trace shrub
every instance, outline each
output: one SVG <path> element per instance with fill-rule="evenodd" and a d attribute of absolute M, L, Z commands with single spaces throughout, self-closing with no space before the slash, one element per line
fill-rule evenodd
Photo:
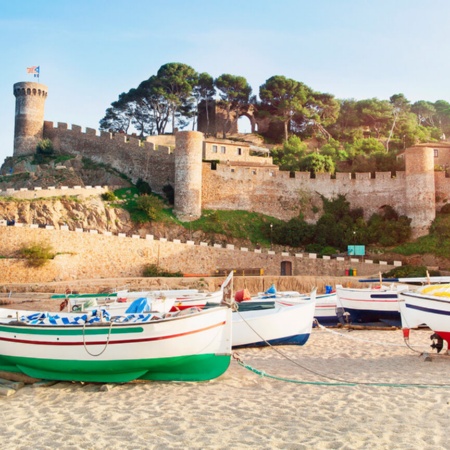
<path fill-rule="evenodd" d="M 39 141 L 36 147 L 36 152 L 37 154 L 48 155 L 52 155 L 54 152 L 53 142 L 49 139 L 44 139 Z"/>
<path fill-rule="evenodd" d="M 397 267 L 388 272 L 381 274 L 385 278 L 393 278 L 422 277 L 427 277 L 427 268 L 424 266 L 417 266 L 405 265 L 400 267 Z M 440 271 L 429 271 L 429 276 L 440 276 Z"/>
<path fill-rule="evenodd" d="M 184 275 L 180 272 L 169 272 L 161 269 L 155 264 L 150 264 L 145 267 L 143 271 L 143 276 L 146 277 L 181 277 Z"/>
<path fill-rule="evenodd" d="M 164 205 L 162 201 L 158 197 L 151 195 L 143 195 L 136 200 L 136 207 L 137 209 L 145 212 L 150 220 L 156 221 L 161 215 Z"/>
<path fill-rule="evenodd" d="M 107 201 L 115 201 L 117 198 L 113 191 L 107 191 L 101 195 L 102 200 Z"/>
<path fill-rule="evenodd" d="M 45 265 L 49 260 L 54 258 L 55 254 L 54 254 L 50 245 L 46 244 L 33 244 L 29 246 L 22 247 L 19 251 L 20 256 L 26 259 L 29 266 L 34 267 L 41 267 Z"/>

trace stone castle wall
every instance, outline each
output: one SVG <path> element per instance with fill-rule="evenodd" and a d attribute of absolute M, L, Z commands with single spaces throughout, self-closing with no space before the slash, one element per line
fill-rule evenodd
<path fill-rule="evenodd" d="M 210 164 L 203 164 L 203 209 L 235 209 L 259 212 L 285 220 L 289 219 L 303 213 L 306 219 L 315 219 L 310 214 L 312 208 L 321 206 L 320 195 L 329 198 L 334 198 L 339 195 L 345 195 L 353 208 L 362 207 L 367 218 L 374 213 L 379 212 L 379 208 L 385 205 L 391 205 L 401 214 L 407 214 L 404 201 L 405 183 L 405 172 L 398 172 L 394 178 L 390 172 L 378 172 L 373 179 L 370 173 L 357 173 L 354 180 L 349 173 L 337 173 L 335 178 L 331 178 L 330 174 L 316 174 L 316 178 L 311 178 L 310 172 L 295 172 L 295 178 L 291 178 L 290 173 L 262 167 L 232 167 L 222 164 L 217 165 L 217 170 L 211 170 Z"/>
<path fill-rule="evenodd" d="M 108 132 L 101 132 L 99 136 L 95 129 L 88 128 L 83 132 L 81 126 L 73 125 L 69 129 L 67 123 L 58 123 L 55 128 L 53 122 L 45 121 L 44 126 L 44 137 L 52 140 L 55 150 L 70 154 L 84 156 L 98 163 L 107 164 L 128 176 L 134 183 L 140 178 L 148 182 L 154 192 L 161 193 L 164 186 L 168 184 L 174 185 L 174 159 L 173 148 L 155 144 L 151 142 L 142 141 L 136 137 L 120 134 L 115 134 Z"/>
<path fill-rule="evenodd" d="M 145 267 L 150 264 L 156 264 L 162 269 L 174 272 L 179 271 L 183 273 L 207 275 L 213 274 L 217 269 L 261 269 L 265 275 L 280 276 L 282 263 L 290 262 L 292 266 L 292 275 L 344 276 L 346 268 L 353 267 L 360 276 L 376 275 L 381 271 L 387 271 L 402 263 L 388 264 L 384 261 L 377 264 L 369 260 L 362 262 L 356 259 L 330 258 L 317 258 L 315 254 L 293 254 L 259 250 L 237 249 L 230 245 L 225 248 L 217 244 L 209 247 L 205 242 L 197 245 L 190 241 L 183 243 L 178 240 L 170 241 L 164 239 L 156 240 L 151 235 L 147 237 L 104 234 L 99 234 L 93 230 L 86 232 L 81 229 L 70 232 L 66 226 L 59 230 L 38 228 L 34 226 L 5 226 L 3 222 L 0 226 L 0 239 L 2 243 L 0 265 L 2 276 L 2 283 L 37 283 L 102 278 L 141 277 Z M 18 249 L 34 244 L 48 244 L 57 255 L 42 268 L 30 268 L 23 259 L 17 259 Z"/>

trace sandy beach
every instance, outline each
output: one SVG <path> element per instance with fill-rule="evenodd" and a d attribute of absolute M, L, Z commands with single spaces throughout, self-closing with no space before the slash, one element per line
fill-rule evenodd
<path fill-rule="evenodd" d="M 304 347 L 291 346 L 255 349 L 242 349 L 236 352 L 245 364 L 275 378 L 259 375 L 233 360 L 227 372 L 215 380 L 200 383 L 138 382 L 115 386 L 109 391 L 101 391 L 101 385 L 60 382 L 48 387 L 34 387 L 28 384 L 10 397 L 1 397 L 1 449 L 251 449 L 448 449 L 450 445 L 449 416 L 450 402 L 449 355 L 434 355 L 429 362 L 404 344 L 401 331 L 315 329 Z M 429 350 L 430 330 L 418 330 L 411 333 L 410 343 L 417 350 Z"/>

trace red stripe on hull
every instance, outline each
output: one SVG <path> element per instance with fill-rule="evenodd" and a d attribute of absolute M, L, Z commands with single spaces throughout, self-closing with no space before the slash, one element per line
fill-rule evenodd
<path fill-rule="evenodd" d="M 226 322 L 222 322 L 217 324 L 197 330 L 177 334 L 148 338 L 137 339 L 123 340 L 111 340 L 108 345 L 119 344 L 139 343 L 144 342 L 148 342 L 176 338 L 188 335 L 194 334 L 225 325 Z M 34 345 L 57 346 L 101 345 L 105 345 L 107 342 L 107 340 L 101 341 L 79 342 L 60 342 L 38 341 L 0 337 L 0 341 L 28 344 Z"/>

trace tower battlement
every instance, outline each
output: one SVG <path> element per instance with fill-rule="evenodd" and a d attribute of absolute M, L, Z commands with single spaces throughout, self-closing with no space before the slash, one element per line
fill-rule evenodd
<path fill-rule="evenodd" d="M 43 137 L 44 111 L 45 101 L 47 97 L 48 89 L 45 85 L 34 82 L 21 82 L 14 84 L 13 91 L 16 98 L 15 120 L 14 143 L 14 156 L 16 156 L 33 153 L 38 143 Z"/>

